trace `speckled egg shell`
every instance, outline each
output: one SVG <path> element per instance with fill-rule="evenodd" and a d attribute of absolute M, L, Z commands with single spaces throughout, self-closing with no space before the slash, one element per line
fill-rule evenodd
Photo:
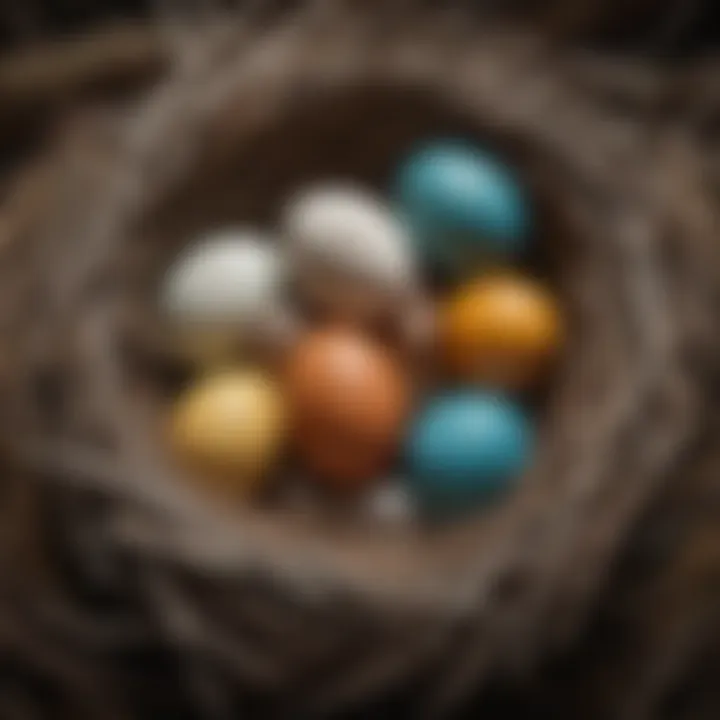
<path fill-rule="evenodd" d="M 384 203 L 370 194 L 355 187 L 342 184 L 328 184 L 307 189 L 291 200 L 284 214 L 283 231 L 291 259 L 292 271 L 302 291 L 316 304 L 336 317 L 363 317 L 394 309 L 394 305 L 417 286 L 417 273 L 409 239 L 402 225 Z"/>

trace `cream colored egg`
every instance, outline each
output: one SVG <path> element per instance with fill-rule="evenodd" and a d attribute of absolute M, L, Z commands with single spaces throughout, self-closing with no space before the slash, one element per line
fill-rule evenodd
<path fill-rule="evenodd" d="M 360 318 L 387 312 L 416 290 L 417 274 L 409 239 L 402 225 L 385 204 L 368 193 L 351 186 L 330 184 L 309 189 L 295 197 L 289 204 L 284 215 L 283 230 L 292 263 L 292 270 L 300 290 L 314 302 L 332 314 Z"/>
<path fill-rule="evenodd" d="M 198 360 L 224 359 L 240 346 L 254 345 L 260 339 L 278 341 L 293 324 L 291 313 L 283 302 L 285 267 L 280 252 L 270 239 L 255 231 L 247 229 L 231 229 L 214 234 L 193 245 L 175 261 L 167 273 L 160 294 L 160 305 L 183 352 Z"/>
<path fill-rule="evenodd" d="M 171 417 L 170 430 L 171 444 L 180 463 L 192 473 L 214 494 L 229 498 L 245 497 L 254 493 L 263 486 L 280 455 L 285 440 L 286 410 L 281 390 L 272 378 L 260 371 L 228 370 L 206 377 L 180 398 Z"/>

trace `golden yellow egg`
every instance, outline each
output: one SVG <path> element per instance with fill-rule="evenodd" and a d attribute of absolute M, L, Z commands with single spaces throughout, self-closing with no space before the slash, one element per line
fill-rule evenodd
<path fill-rule="evenodd" d="M 525 389 L 543 379 L 556 359 L 562 346 L 564 331 L 561 312 L 554 296 L 544 285 L 530 278 L 511 274 L 501 274 L 478 279 L 459 289 L 441 310 L 440 341 L 444 363 L 451 375 L 460 380 L 478 382 L 492 386 L 510 389 Z"/>
<path fill-rule="evenodd" d="M 258 371 L 229 370 L 209 376 L 190 389 L 178 402 L 171 421 L 171 443 L 181 463 L 205 482 L 210 490 L 231 498 L 248 496 L 260 489 L 280 455 L 284 441 L 286 422 L 285 404 L 280 389 L 271 377 Z"/>

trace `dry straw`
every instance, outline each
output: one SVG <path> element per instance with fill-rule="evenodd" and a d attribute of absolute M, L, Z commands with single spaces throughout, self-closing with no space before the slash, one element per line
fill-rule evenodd
<path fill-rule="evenodd" d="M 438 715 L 498 674 L 525 672 L 573 640 L 584 625 L 631 528 L 690 448 L 707 413 L 703 373 L 692 363 L 712 345 L 717 279 L 717 219 L 706 191 L 701 154 L 681 122 L 651 123 L 650 113 L 623 114 L 618 99 L 639 96 L 623 85 L 614 93 L 603 66 L 552 48 L 531 36 L 477 26 L 467 15 L 444 12 L 367 14 L 320 3 L 278 22 L 226 20 L 190 34 L 172 32 L 176 57 L 163 81 L 133 104 L 75 126 L 17 188 L 6 205 L 2 242 L 0 407 L 7 486 L 29 494 L 49 555 L 63 570 L 39 575 L 41 592 L 17 605 L 8 589 L 7 615 L 15 649 L 56 678 L 78 716 L 96 717 L 112 688 L 135 687 L 144 671 L 127 659 L 141 647 L 170 653 L 186 680 L 178 695 L 205 717 L 225 717 L 251 696 L 263 715 L 338 710 L 414 681 L 423 681 L 415 702 Z M 207 504 L 176 477 L 157 437 L 169 363 L 154 340 L 153 282 L 170 257 L 204 227 L 232 220 L 271 222 L 287 193 L 312 177 L 348 176 L 383 188 L 395 163 L 421 138 L 450 134 L 468 135 L 501 148 L 518 165 L 538 199 L 539 241 L 570 314 L 572 337 L 565 361 L 547 405 L 538 460 L 517 494 L 494 512 L 443 530 L 386 533 L 344 528 L 278 511 L 245 510 L 227 514 Z M 148 669 L 157 702 L 167 686 Z"/>

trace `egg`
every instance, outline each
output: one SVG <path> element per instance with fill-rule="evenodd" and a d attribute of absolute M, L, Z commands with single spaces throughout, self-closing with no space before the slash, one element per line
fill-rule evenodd
<path fill-rule="evenodd" d="M 202 362 L 225 361 L 239 346 L 247 347 L 262 343 L 281 343 L 292 329 L 294 321 L 283 301 L 285 267 L 280 254 L 268 237 L 249 229 L 231 229 L 214 234 L 191 246 L 177 259 L 167 272 L 160 294 L 161 308 L 183 353 Z"/>
<path fill-rule="evenodd" d="M 328 184 L 307 189 L 291 200 L 284 213 L 283 232 L 287 244 L 293 275 L 302 294 L 330 316 L 363 320 L 397 310 L 397 304 L 414 292 L 417 285 L 417 273 L 409 238 L 400 222 L 383 202 L 363 190 L 343 184 Z"/>
<path fill-rule="evenodd" d="M 462 141 L 446 140 L 431 143 L 417 151 L 400 168 L 396 183 L 397 200 L 403 216 L 422 252 L 429 261 L 461 268 L 484 260 L 489 256 L 512 257 L 524 250 L 530 225 L 530 211 L 523 189 L 511 169 L 488 152 Z"/>
<path fill-rule="evenodd" d="M 293 426 L 293 441 L 299 459 L 324 487 L 340 490 L 355 490 L 367 485 L 387 469 L 398 449 L 412 392 L 403 368 L 384 347 L 349 329 L 328 328 L 313 331 L 298 344 L 289 357 L 284 380 Z"/>
<path fill-rule="evenodd" d="M 362 514 L 371 523 L 385 527 L 404 527 L 413 523 L 419 518 L 419 510 L 417 500 L 406 483 L 396 479 L 389 479 L 371 490 L 362 502 Z"/>
<path fill-rule="evenodd" d="M 457 379 L 508 389 L 526 389 L 541 381 L 548 373 L 562 348 L 564 332 L 562 314 L 556 298 L 544 285 L 528 277 L 506 274 L 499 274 L 478 279 L 460 288 L 444 305 L 439 314 L 441 352 L 445 366 L 451 375 Z"/>
<path fill-rule="evenodd" d="M 280 457 L 286 435 L 287 415 L 283 395 L 277 382 L 263 372 L 251 370 L 226 370 L 209 375 L 187 391 L 178 401 L 170 420 L 170 435 L 171 445 L 180 463 L 204 482 L 206 488 L 218 495 L 230 498 L 248 497 L 263 487 L 273 467 Z"/>
<path fill-rule="evenodd" d="M 479 507 L 512 488 L 529 463 L 533 442 L 532 427 L 522 409 L 501 395 L 469 391 L 445 395 L 431 400 L 414 421 L 407 439 L 406 454 L 411 486 L 424 509 L 431 514 L 455 513 Z"/>

